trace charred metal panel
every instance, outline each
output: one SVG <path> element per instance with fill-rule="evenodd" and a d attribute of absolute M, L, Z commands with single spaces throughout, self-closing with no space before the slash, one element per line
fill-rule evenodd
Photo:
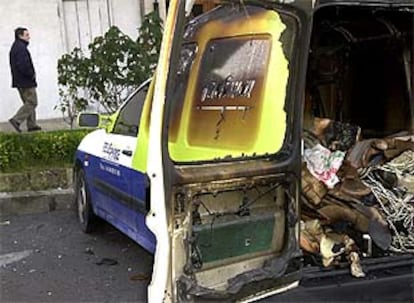
<path fill-rule="evenodd" d="M 243 178 L 204 183 L 190 184 L 175 189 L 175 203 L 172 211 L 174 219 L 174 234 L 182 237 L 181 241 L 175 236 L 175 249 L 172 254 L 175 261 L 175 278 L 180 286 L 186 288 L 182 283 L 191 283 L 194 292 L 179 290 L 195 296 L 226 296 L 237 293 L 247 285 L 253 282 L 279 278 L 287 273 L 290 262 L 285 260 L 294 259 L 299 256 L 297 241 L 297 208 L 293 199 L 297 194 L 297 188 L 285 174 L 252 178 Z M 292 267 L 291 270 L 297 271 L 299 267 Z"/>
<path fill-rule="evenodd" d="M 240 38 L 221 39 L 209 41 L 200 68 L 195 98 L 195 107 L 190 121 L 189 143 L 197 146 L 212 145 L 220 136 L 221 147 L 245 146 L 247 141 L 253 144 L 258 136 L 261 114 L 260 109 L 263 101 L 261 92 L 263 88 L 270 51 L 271 42 L 268 37 L 244 37 Z M 242 128 L 248 124 L 249 132 L 234 131 L 235 124 Z"/>

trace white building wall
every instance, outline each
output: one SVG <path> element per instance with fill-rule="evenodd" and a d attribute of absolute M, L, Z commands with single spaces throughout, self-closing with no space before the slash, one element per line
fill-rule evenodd
<path fill-rule="evenodd" d="M 138 29 L 140 25 L 141 21 L 140 0 L 130 1 L 132 0 L 112 0 L 111 8 L 112 22 L 113 24 L 118 26 L 123 32 L 131 37 L 131 38 L 136 39 L 138 35 Z"/>
<path fill-rule="evenodd" d="M 0 0 L 0 79 L 0 122 L 7 121 L 16 111 L 22 105 L 17 90 L 11 88 L 11 77 L 9 65 L 9 51 L 14 39 L 14 29 L 19 26 L 27 27 L 31 34 L 31 39 L 29 47 L 37 74 L 39 103 L 37 112 L 39 118 L 47 119 L 60 116 L 58 112 L 53 111 L 53 106 L 58 102 L 56 60 L 63 52 L 63 42 L 60 32 L 60 25 L 56 0 L 40 0 L 32 1 L 20 0 L 8 1 Z"/>
<path fill-rule="evenodd" d="M 84 50 L 95 35 L 102 35 L 110 25 L 116 25 L 125 33 L 135 39 L 137 35 L 137 29 L 141 22 L 141 8 L 149 9 L 153 0 L 16 0 L 10 1 L 0 0 L 0 114 L 0 122 L 4 122 L 14 115 L 21 103 L 17 90 L 11 88 L 11 77 L 9 65 L 9 51 L 14 39 L 14 29 L 19 26 L 27 27 L 31 34 L 31 41 L 29 47 L 37 74 L 39 104 L 37 110 L 38 119 L 61 118 L 61 113 L 53 108 L 59 101 L 57 79 L 57 60 L 75 46 L 81 46 Z"/>

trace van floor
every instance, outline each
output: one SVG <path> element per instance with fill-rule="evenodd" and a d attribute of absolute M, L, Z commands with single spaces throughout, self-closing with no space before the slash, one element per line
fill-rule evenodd
<path fill-rule="evenodd" d="M 298 288 L 263 301 L 264 302 L 324 302 L 328 303 L 339 302 L 414 302 L 414 256 L 410 254 L 405 255 L 372 259 L 366 259 L 362 261 L 363 267 L 367 269 L 367 277 L 358 279 L 352 277 L 349 272 L 348 265 L 344 263 L 343 268 L 335 269 L 327 269 L 313 266 L 304 268 L 303 273 L 303 278 Z"/>

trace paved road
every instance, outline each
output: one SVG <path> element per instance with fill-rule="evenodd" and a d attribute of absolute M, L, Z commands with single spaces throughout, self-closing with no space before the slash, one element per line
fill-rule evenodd
<path fill-rule="evenodd" d="M 43 214 L 0 217 L 0 278 L 1 282 L 0 302 L 125 302 L 146 302 L 146 289 L 151 277 L 153 257 L 138 245 L 109 225 L 104 224 L 98 233 L 87 235 L 80 231 L 74 213 L 69 211 L 57 211 Z M 327 303 L 338 302 L 414 302 L 414 262 L 411 254 L 400 258 L 383 260 L 384 265 L 391 267 L 386 269 L 375 263 L 371 269 L 366 268 L 369 275 L 365 280 L 356 280 L 350 276 L 348 269 L 335 272 L 334 280 L 330 278 L 330 271 L 309 271 L 305 276 L 300 287 L 290 292 L 266 299 L 263 303 L 284 302 L 323 302 Z"/>
<path fill-rule="evenodd" d="M 146 302 L 146 288 L 150 280 L 153 260 L 152 256 L 128 238 L 107 224 L 100 231 L 91 235 L 84 234 L 78 228 L 76 218 L 73 212 L 65 211 L 44 214 L 0 217 L 0 271 L 1 279 L 0 302 Z"/>

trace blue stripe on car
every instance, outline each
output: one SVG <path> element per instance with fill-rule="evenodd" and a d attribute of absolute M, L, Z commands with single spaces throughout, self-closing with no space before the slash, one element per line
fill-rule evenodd
<path fill-rule="evenodd" d="M 154 254 L 156 243 L 155 237 L 145 224 L 145 217 L 149 207 L 148 202 L 147 191 L 148 183 L 146 174 L 110 161 L 94 156 L 78 150 L 76 153 L 76 157 L 82 165 L 85 172 L 86 182 L 89 188 L 91 201 L 92 206 L 95 214 L 107 221 L 116 227 L 150 252 Z M 85 161 L 88 162 L 86 167 Z"/>

